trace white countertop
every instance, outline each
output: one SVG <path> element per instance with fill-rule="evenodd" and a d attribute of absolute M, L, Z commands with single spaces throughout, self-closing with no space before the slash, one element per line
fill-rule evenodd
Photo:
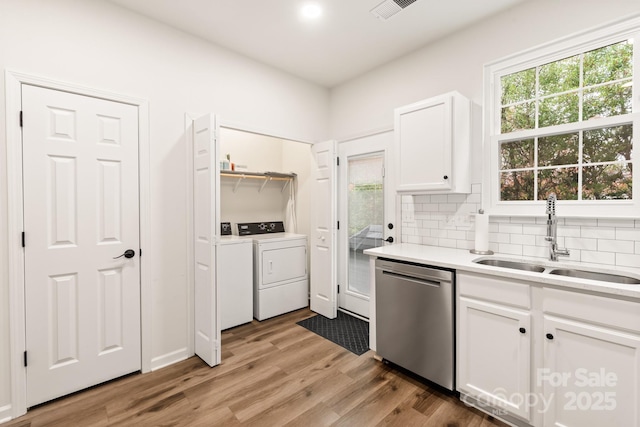
<path fill-rule="evenodd" d="M 480 255 L 472 254 L 468 250 L 403 243 L 364 250 L 365 254 L 373 256 L 431 265 L 463 271 L 492 275 L 528 281 L 546 285 L 596 292 L 640 299 L 640 285 L 629 285 L 596 281 L 584 279 L 513 269 L 477 264 L 471 261 L 481 258 L 494 258 L 533 262 L 539 265 L 560 268 L 564 267 L 575 268 L 614 274 L 624 274 L 640 279 L 640 268 L 633 268 L 573 262 L 554 262 L 542 259 L 499 254 L 491 255 Z"/>

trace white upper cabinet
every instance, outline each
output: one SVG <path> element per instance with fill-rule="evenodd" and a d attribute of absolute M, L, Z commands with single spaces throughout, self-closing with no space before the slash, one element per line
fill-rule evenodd
<path fill-rule="evenodd" d="M 395 132 L 397 191 L 405 193 L 433 193 L 437 194 L 454 193 L 470 193 L 471 188 L 469 175 L 470 163 L 471 104 L 469 100 L 457 92 L 449 93 L 395 109 Z"/>

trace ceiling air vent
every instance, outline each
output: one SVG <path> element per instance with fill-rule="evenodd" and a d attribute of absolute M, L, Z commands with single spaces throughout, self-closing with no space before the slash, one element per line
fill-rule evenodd
<path fill-rule="evenodd" d="M 413 3 L 418 0 L 386 0 L 381 3 L 371 10 L 371 13 L 379 19 L 383 20 L 387 20 L 399 12 Z"/>

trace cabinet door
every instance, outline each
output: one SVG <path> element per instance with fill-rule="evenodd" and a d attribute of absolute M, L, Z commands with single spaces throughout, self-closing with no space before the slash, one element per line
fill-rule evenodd
<path fill-rule="evenodd" d="M 525 399 L 531 394 L 530 377 L 530 314 L 524 311 L 460 297 L 459 314 L 460 321 L 458 339 L 458 390 L 478 399 L 480 404 L 488 404 L 487 409 L 500 408 L 525 420 L 530 420 L 530 408 Z"/>
<path fill-rule="evenodd" d="M 544 410 L 544 426 L 572 427 L 577 426 L 640 426 L 640 337 L 583 323 L 560 319 L 545 314 L 544 323 L 544 367 L 534 374 L 535 381 L 543 386 L 545 398 L 550 399 Z"/>
<path fill-rule="evenodd" d="M 396 109 L 395 114 L 395 133 L 397 152 L 396 170 L 397 182 L 397 190 L 406 192 L 436 190 L 447 190 L 451 188 L 452 160 L 452 95 L 445 95 Z"/>

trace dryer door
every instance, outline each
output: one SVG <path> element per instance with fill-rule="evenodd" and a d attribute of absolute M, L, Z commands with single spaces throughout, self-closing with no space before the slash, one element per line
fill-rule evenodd
<path fill-rule="evenodd" d="M 261 255 L 262 267 L 262 288 L 274 286 L 295 280 L 298 280 L 306 276 L 306 264 L 307 260 L 306 251 L 306 246 L 295 246 L 275 249 L 263 250 Z"/>

